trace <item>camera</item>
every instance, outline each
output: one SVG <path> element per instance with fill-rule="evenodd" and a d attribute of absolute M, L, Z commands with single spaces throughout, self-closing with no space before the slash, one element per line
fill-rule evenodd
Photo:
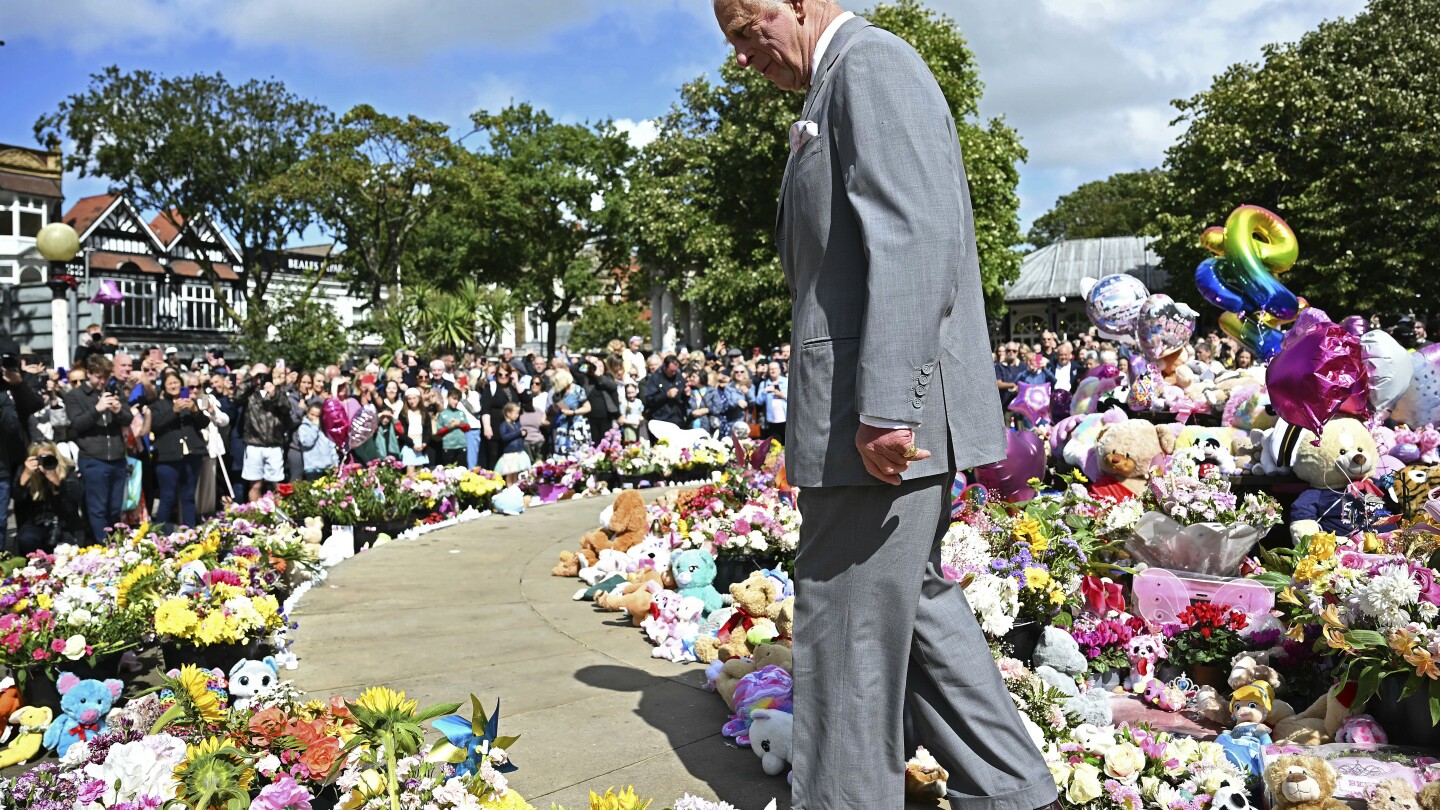
<path fill-rule="evenodd" d="M 119 395 L 120 387 L 120 382 L 112 377 L 107 383 L 103 392 L 114 395 Z"/>
<path fill-rule="evenodd" d="M 254 383 L 259 386 L 262 386 L 272 381 L 272 377 L 270 373 L 266 372 L 267 373 L 261 373 L 254 375 Z"/>
<path fill-rule="evenodd" d="M 203 395 L 209 396 L 213 396 L 215 392 L 212 385 L 207 384 L 202 387 Z"/>
<path fill-rule="evenodd" d="M 37 463 L 44 471 L 53 471 L 59 468 L 59 462 L 56 456 L 51 454 L 43 454 L 37 456 Z"/>

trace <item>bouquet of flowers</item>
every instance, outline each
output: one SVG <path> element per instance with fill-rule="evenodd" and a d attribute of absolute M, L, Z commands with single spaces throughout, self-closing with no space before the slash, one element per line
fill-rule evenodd
<path fill-rule="evenodd" d="M 1199 810 L 1208 806 L 1214 796 L 1223 789 L 1246 792 L 1246 776 L 1228 761 L 1220 745 L 1124 725 L 1101 727 L 1085 724 L 1071 730 L 1067 740 L 1047 743 L 1043 752 L 1064 807 L 1103 810 Z"/>
<path fill-rule="evenodd" d="M 1166 647 L 1171 661 L 1181 666 L 1216 665 L 1227 664 L 1237 654 L 1245 649 L 1247 642 L 1240 633 L 1249 626 L 1249 618 L 1245 612 L 1205 601 L 1188 605 L 1178 616 L 1179 623 L 1167 625 L 1163 628 L 1167 639 Z"/>
<path fill-rule="evenodd" d="M 1102 619 L 1087 615 L 1078 619 L 1070 631 L 1088 661 L 1088 672 L 1097 674 L 1128 668 L 1127 645 L 1135 635 L 1146 632 L 1144 621 L 1137 617 Z"/>
<path fill-rule="evenodd" d="M 221 568 L 205 572 L 198 587 L 185 589 L 160 601 L 154 612 L 154 630 L 163 640 L 181 641 L 198 646 L 245 643 L 278 629 L 285 623 L 276 597 L 262 590 L 246 586 L 240 576 L 232 570 Z"/>

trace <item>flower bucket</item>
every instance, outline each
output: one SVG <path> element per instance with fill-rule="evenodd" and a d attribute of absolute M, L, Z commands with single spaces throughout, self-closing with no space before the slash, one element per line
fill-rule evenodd
<path fill-rule="evenodd" d="M 54 679 L 49 676 L 44 668 L 38 666 L 25 669 L 24 683 L 21 688 L 24 705 L 50 708 L 58 715 L 60 711 L 61 698 Z M 72 662 L 66 661 L 55 663 L 52 670 L 57 676 L 61 673 L 70 673 L 83 680 L 91 679 L 102 680 L 117 677 L 122 652 L 95 655 L 93 664 L 84 659 Z"/>
<path fill-rule="evenodd" d="M 1392 745 L 1432 748 L 1440 747 L 1440 728 L 1431 724 L 1428 691 L 1424 686 L 1405 699 L 1400 699 L 1406 676 L 1389 676 L 1381 681 L 1378 694 L 1368 702 L 1367 710 L 1385 730 Z"/>
<path fill-rule="evenodd" d="M 1227 681 L 1228 677 L 1228 667 L 1224 668 L 1216 664 L 1196 664 L 1189 667 L 1189 674 L 1193 682 L 1198 686 L 1209 686 L 1219 690 L 1222 694 L 1229 689 Z"/>
<path fill-rule="evenodd" d="M 1130 537 L 1126 540 L 1125 549 L 1135 560 L 1153 567 L 1227 577 L 1237 575 L 1240 564 L 1261 537 L 1260 531 L 1246 524 L 1225 525 L 1217 523 L 1200 523 L 1184 526 L 1163 513 L 1151 511 L 1143 514 Z"/>
<path fill-rule="evenodd" d="M 728 593 L 729 585 L 743 582 L 754 571 L 776 568 L 777 558 L 767 555 L 757 555 L 755 556 L 738 556 L 716 557 L 716 575 L 712 585 L 722 593 Z"/>
<path fill-rule="evenodd" d="M 1032 666 L 1033 656 L 1045 626 L 1036 621 L 1022 619 L 1017 621 L 1010 631 L 1005 634 L 1002 640 L 1013 649 L 1013 657 L 1019 660 L 1027 666 Z"/>
<path fill-rule="evenodd" d="M 1120 686 L 1128 673 L 1128 668 L 1112 668 L 1099 673 L 1087 673 L 1086 681 L 1090 688 L 1110 691 Z"/>
<path fill-rule="evenodd" d="M 537 497 L 541 503 L 553 503 L 559 500 L 564 493 L 569 491 L 569 488 L 558 484 L 541 483 L 537 485 Z"/>
<path fill-rule="evenodd" d="M 227 674 L 240 659 L 257 659 L 261 657 L 262 642 L 259 638 L 242 643 L 206 645 L 197 645 L 181 642 L 162 642 L 160 646 L 166 669 L 175 669 L 187 664 L 192 664 L 205 670 L 218 669 Z"/>

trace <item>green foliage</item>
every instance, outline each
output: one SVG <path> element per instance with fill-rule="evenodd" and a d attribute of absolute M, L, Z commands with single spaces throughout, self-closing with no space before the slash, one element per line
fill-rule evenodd
<path fill-rule="evenodd" d="M 437 195 L 431 193 L 454 162 L 459 149 L 448 135 L 448 126 L 411 115 L 403 118 L 386 115 L 363 103 L 349 110 L 335 126 L 326 128 L 309 139 L 310 155 L 270 183 L 266 191 L 277 199 L 314 209 L 323 227 L 344 247 L 343 261 L 354 289 L 367 293 L 373 305 L 379 305 L 383 292 L 398 294 L 402 261 L 415 228 L 436 208 Z"/>
<path fill-rule="evenodd" d="M 554 353 L 555 326 L 590 296 L 611 292 L 630 266 L 629 209 L 623 171 L 634 155 L 627 138 L 608 121 L 592 124 L 563 124 L 525 103 L 491 114 L 482 110 L 472 116 L 475 126 L 488 140 L 488 150 L 480 155 L 480 161 L 501 173 L 509 199 L 492 207 L 498 218 L 491 223 L 505 233 L 475 251 L 489 278 L 506 282 L 521 302 L 536 309 L 549 329 L 547 353 Z"/>
<path fill-rule="evenodd" d="M 649 274 L 701 308 L 707 331 L 736 345 L 772 344 L 789 338 L 790 303 L 773 237 L 777 195 L 789 152 L 788 128 L 800 115 L 804 95 L 781 92 L 766 79 L 728 59 L 721 67 L 719 85 L 702 78 L 682 86 L 680 102 L 659 122 L 660 136 L 641 153 L 632 173 L 631 198 L 636 215 L 635 238 L 642 265 Z M 1027 157 L 1016 133 L 998 119 L 980 123 L 977 111 L 982 89 L 974 58 L 953 20 L 909 0 L 880 5 L 863 15 L 909 41 L 927 61 L 949 103 L 955 119 L 971 185 L 984 290 L 994 310 L 1002 306 L 1002 288 L 1019 274 L 1018 163 Z"/>
<path fill-rule="evenodd" d="M 472 279 L 465 279 L 450 289 L 442 289 L 423 282 L 410 285 L 384 303 L 369 321 L 355 326 L 358 335 L 378 334 L 385 349 L 392 352 L 398 349 L 418 349 L 428 353 L 447 351 L 462 352 L 472 347 L 490 347 L 515 308 L 514 298 L 507 290 L 490 286 L 483 286 Z"/>
<path fill-rule="evenodd" d="M 337 362 L 349 346 L 346 331 L 339 318 L 328 302 L 318 299 L 311 293 L 271 292 L 266 322 L 267 329 L 258 336 L 253 336 L 247 331 L 237 336 L 234 340 L 249 359 L 269 362 L 284 358 L 288 367 L 296 369 L 316 369 Z"/>
<path fill-rule="evenodd" d="M 1028 241 L 1039 248 L 1063 239 L 1082 239 L 1141 235 L 1151 222 L 1154 199 L 1163 174 L 1158 170 L 1142 170 L 1134 172 L 1117 173 L 1106 179 L 1083 184 L 1074 191 L 1059 198 L 1054 208 L 1035 221 L 1027 237 Z"/>
<path fill-rule="evenodd" d="M 1405 311 L 1440 296 L 1440 275 L 1430 271 L 1440 257 L 1440 134 L 1435 125 L 1440 115 L 1440 41 L 1432 33 L 1440 13 L 1440 0 L 1372 0 L 1367 10 L 1352 19 L 1327 22 L 1295 43 L 1266 47 L 1262 64 L 1237 64 L 1219 75 L 1209 90 L 1176 104 L 1188 129 L 1168 154 L 1157 207 L 1158 252 L 1172 276 L 1175 297 L 1199 304 L 1192 271 L 1207 254 L 1197 241 L 1204 227 L 1223 224 L 1227 213 L 1244 202 L 1270 208 L 1290 223 L 1300 242 L 1300 260 L 1285 277 L 1286 286 L 1333 314 Z"/>
<path fill-rule="evenodd" d="M 266 330 L 269 288 L 275 268 L 265 257 L 304 231 L 314 217 L 307 201 L 276 199 L 266 191 L 270 181 L 306 155 L 307 138 L 330 123 L 331 115 L 325 107 L 292 95 L 281 82 L 270 80 L 231 84 L 220 73 L 166 78 L 144 70 L 125 73 L 112 66 L 92 76 L 89 88 L 62 101 L 56 111 L 39 119 L 34 128 L 38 140 L 60 139 L 74 144 L 64 163 L 67 170 L 108 180 L 112 189 L 125 194 L 140 211 L 161 211 L 176 225 L 206 214 L 237 243 L 250 277 L 245 318 L 229 303 L 229 295 L 216 295 L 217 302 L 248 339 L 263 339 Z M 218 290 L 219 282 L 212 263 L 189 230 L 184 241 L 195 253 L 206 279 Z"/>
<path fill-rule="evenodd" d="M 612 338 L 624 340 L 635 334 L 645 335 L 649 332 L 650 324 L 644 313 L 644 308 L 640 303 L 627 301 L 613 302 L 607 300 L 586 306 L 580 317 L 573 325 L 569 340 L 570 346 L 581 350 L 602 349 Z"/>

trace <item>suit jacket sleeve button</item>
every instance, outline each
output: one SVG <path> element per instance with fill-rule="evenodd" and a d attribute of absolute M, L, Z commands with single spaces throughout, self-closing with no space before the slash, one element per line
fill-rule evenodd
<path fill-rule="evenodd" d="M 915 399 L 912 403 L 913 408 L 918 409 L 922 408 L 923 404 L 920 399 Z"/>

